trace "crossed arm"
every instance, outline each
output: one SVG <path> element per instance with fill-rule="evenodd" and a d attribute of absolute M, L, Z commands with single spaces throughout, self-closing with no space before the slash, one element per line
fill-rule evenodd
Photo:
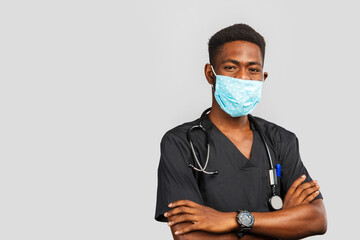
<path fill-rule="evenodd" d="M 276 238 L 287 239 L 297 239 L 318 234 L 324 234 L 327 228 L 327 224 L 325 208 L 321 199 L 314 200 L 319 193 L 319 187 L 315 181 L 304 183 L 305 177 L 303 176 L 295 180 L 285 196 L 283 209 L 279 211 L 262 213 L 256 212 L 252 212 L 255 222 L 251 233 L 245 235 L 242 239 L 272 239 Z M 182 239 L 209 239 L 220 239 L 224 240 L 239 239 L 233 232 L 239 228 L 236 218 L 236 212 L 220 212 L 214 209 L 186 200 L 181 200 L 168 204 L 172 209 L 163 215 L 168 218 L 168 224 L 171 228 L 172 233 L 175 240 Z"/>

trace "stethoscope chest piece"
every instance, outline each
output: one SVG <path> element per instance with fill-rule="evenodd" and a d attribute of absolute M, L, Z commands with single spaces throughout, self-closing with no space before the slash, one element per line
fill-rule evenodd
<path fill-rule="evenodd" d="M 281 210 L 283 206 L 283 202 L 281 198 L 277 195 L 272 195 L 274 196 L 270 197 L 269 202 L 271 207 L 275 210 Z"/>

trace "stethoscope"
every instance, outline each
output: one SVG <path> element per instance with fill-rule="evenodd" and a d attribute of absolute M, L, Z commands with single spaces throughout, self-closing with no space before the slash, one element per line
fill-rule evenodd
<path fill-rule="evenodd" d="M 198 124 L 193 126 L 186 131 L 187 139 L 190 145 L 191 150 L 195 160 L 198 167 L 195 167 L 193 164 L 189 163 L 188 166 L 193 169 L 199 172 L 202 172 L 209 175 L 215 175 L 219 173 L 217 170 L 211 171 L 206 170 L 209 161 L 210 153 L 210 141 L 209 136 L 206 130 L 202 125 L 202 122 L 207 113 L 212 109 L 210 107 L 203 112 L 201 116 Z M 276 170 L 273 163 L 269 148 L 261 128 L 251 114 L 248 115 L 249 120 L 253 123 L 260 134 L 262 140 L 265 146 L 268 158 L 270 165 L 269 175 L 270 183 L 272 190 L 272 195 L 269 199 L 269 203 L 271 207 L 275 210 L 280 210 L 283 206 L 283 202 L 280 196 L 276 194 L 277 177 Z M 193 143 L 190 133 L 195 129 L 199 129 L 205 133 L 207 150 L 206 160 L 204 166 L 202 166 L 196 154 Z"/>

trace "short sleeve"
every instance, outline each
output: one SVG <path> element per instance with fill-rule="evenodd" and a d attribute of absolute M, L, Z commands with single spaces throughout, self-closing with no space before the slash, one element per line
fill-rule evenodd
<path fill-rule="evenodd" d="M 282 162 L 282 173 L 281 186 L 284 197 L 292 184 L 296 179 L 303 175 L 306 175 L 305 183 L 313 180 L 312 179 L 304 165 L 301 159 L 299 149 L 299 144 L 298 139 L 295 134 L 291 133 L 291 135 L 288 139 L 287 142 L 281 152 L 280 159 L 281 164 Z M 322 194 L 321 193 L 314 199 L 323 199 Z"/>
<path fill-rule="evenodd" d="M 165 222 L 168 220 L 162 215 L 166 212 L 169 211 L 168 204 L 178 200 L 190 200 L 198 203 L 203 204 L 202 198 L 192 169 L 187 166 L 191 159 L 190 150 L 186 140 L 185 133 L 184 136 L 179 136 L 173 133 L 168 133 L 163 136 L 161 143 L 161 155 L 158 170 L 158 177 L 157 200 L 156 204 L 155 219 L 158 221 Z"/>

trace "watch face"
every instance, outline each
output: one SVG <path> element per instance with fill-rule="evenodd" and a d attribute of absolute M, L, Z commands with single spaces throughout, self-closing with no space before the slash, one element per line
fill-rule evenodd
<path fill-rule="evenodd" d="M 251 227 L 252 226 L 254 222 L 254 218 L 253 218 L 252 214 L 246 211 L 242 211 L 244 212 L 241 212 L 239 217 L 242 224 L 247 227 Z"/>

